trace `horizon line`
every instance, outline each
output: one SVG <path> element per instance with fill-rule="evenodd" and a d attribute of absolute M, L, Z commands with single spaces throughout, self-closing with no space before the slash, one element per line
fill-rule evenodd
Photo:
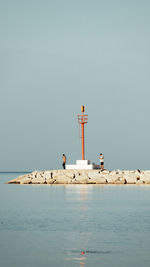
<path fill-rule="evenodd" d="M 18 170 L 20 171 L 0 171 L 0 173 L 24 173 L 33 172 L 31 170 L 29 171 L 22 171 Z"/>

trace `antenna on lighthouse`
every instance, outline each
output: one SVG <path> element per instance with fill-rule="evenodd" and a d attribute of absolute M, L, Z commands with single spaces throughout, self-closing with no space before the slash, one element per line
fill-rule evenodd
<path fill-rule="evenodd" d="M 84 154 L 85 150 L 84 145 L 84 124 L 88 122 L 88 115 L 83 113 L 85 112 L 85 109 L 84 104 L 83 106 L 82 104 L 81 109 L 82 114 L 80 115 L 78 115 L 78 122 L 81 126 L 81 132 L 82 146 L 82 160 L 83 160 L 85 159 Z"/>
<path fill-rule="evenodd" d="M 83 104 L 81 107 L 81 112 L 84 112 L 85 110 L 85 108 Z"/>

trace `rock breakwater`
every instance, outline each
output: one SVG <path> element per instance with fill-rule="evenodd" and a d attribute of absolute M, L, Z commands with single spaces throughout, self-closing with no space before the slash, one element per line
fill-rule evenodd
<path fill-rule="evenodd" d="M 34 172 L 17 177 L 17 178 L 7 182 L 9 184 L 138 184 L 150 184 L 150 170 L 143 171 L 137 170 L 130 171 L 128 170 L 124 170 L 110 171 L 106 170 L 102 171 L 98 170 L 50 170 L 48 171 L 34 171 Z"/>

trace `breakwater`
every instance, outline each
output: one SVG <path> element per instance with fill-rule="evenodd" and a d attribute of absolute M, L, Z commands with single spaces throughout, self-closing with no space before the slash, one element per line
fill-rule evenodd
<path fill-rule="evenodd" d="M 131 170 L 133 171 L 126 170 L 122 170 L 110 171 L 106 170 L 102 171 L 98 170 L 48 170 L 46 171 L 34 171 L 34 172 L 17 177 L 17 178 L 7 182 L 9 184 L 150 184 L 150 170 L 141 171 L 139 170 Z"/>

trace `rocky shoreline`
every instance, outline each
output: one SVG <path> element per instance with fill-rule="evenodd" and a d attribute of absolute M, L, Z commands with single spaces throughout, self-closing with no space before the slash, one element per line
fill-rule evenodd
<path fill-rule="evenodd" d="M 131 170 L 133 171 L 126 170 L 122 170 L 110 171 L 106 170 L 102 171 L 98 170 L 50 170 L 46 171 L 34 171 L 34 172 L 17 177 L 17 178 L 7 182 L 7 184 L 137 184 L 135 185 L 144 184 L 150 184 L 150 170 L 140 171 L 142 170 Z"/>

